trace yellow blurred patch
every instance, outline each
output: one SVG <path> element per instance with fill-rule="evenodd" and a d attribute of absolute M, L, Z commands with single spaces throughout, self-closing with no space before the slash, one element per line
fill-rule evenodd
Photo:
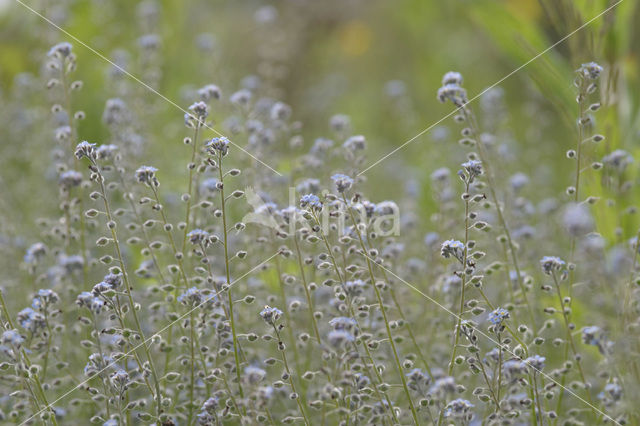
<path fill-rule="evenodd" d="M 363 54 L 370 48 L 372 37 L 372 33 L 368 26 L 361 21 L 351 21 L 344 25 L 339 34 L 340 46 L 345 55 L 350 56 L 358 56 Z"/>
<path fill-rule="evenodd" d="M 512 15 L 522 17 L 522 18 L 537 19 L 541 14 L 542 10 L 538 0 L 505 0 L 505 5 L 506 7 Z"/>
<path fill-rule="evenodd" d="M 14 76 L 28 68 L 28 64 L 23 50 L 17 45 L 4 45 L 0 44 L 0 77 L 4 79 L 10 76 Z M 6 83 L 10 83 L 8 80 Z"/>

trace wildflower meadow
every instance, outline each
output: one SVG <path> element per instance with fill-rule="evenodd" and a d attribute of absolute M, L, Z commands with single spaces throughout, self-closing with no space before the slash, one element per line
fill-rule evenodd
<path fill-rule="evenodd" d="M 235 1 L 4 0 L 0 8 L 0 424 L 15 425 L 411 425 L 640 425 L 640 229 L 639 208 L 640 78 L 640 3 L 636 0 L 447 0 L 331 0 Z"/>

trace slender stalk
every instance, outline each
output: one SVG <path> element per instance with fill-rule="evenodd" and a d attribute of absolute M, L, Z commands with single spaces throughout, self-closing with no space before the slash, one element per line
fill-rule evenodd
<path fill-rule="evenodd" d="M 77 139 L 77 132 L 73 123 L 73 115 L 71 103 L 71 96 L 69 92 L 69 84 L 68 84 L 64 61 L 63 61 L 61 70 L 61 82 L 63 90 L 65 106 L 64 107 L 67 113 L 67 119 L 68 125 L 71 130 L 71 135 L 69 140 L 71 152 L 73 153 Z M 86 251 L 85 224 L 85 219 L 82 213 L 84 211 L 83 198 L 81 195 L 80 200 L 81 204 L 80 225 L 80 241 L 81 255 L 83 259 L 83 284 L 86 286 L 88 279 L 88 265 Z M 78 161 L 79 160 L 74 157 L 74 165 L 77 169 Z M 70 222 L 68 226 L 70 227 Z"/>
<path fill-rule="evenodd" d="M 198 121 L 195 127 L 194 133 L 194 137 L 192 143 L 192 152 L 191 161 L 189 165 L 189 172 L 188 195 L 187 204 L 186 208 L 185 227 L 183 236 L 182 253 L 184 253 L 186 247 L 187 235 L 189 231 L 190 220 L 191 212 L 191 206 L 193 179 L 193 172 L 196 167 L 195 162 L 197 150 L 200 122 Z"/>
<path fill-rule="evenodd" d="M 480 369 L 492 399 L 495 405 L 496 412 L 499 412 L 500 408 L 499 404 L 499 400 L 494 391 L 485 369 L 484 364 L 481 359 L 478 352 L 476 352 L 475 357 Z"/>
<path fill-rule="evenodd" d="M 284 364 L 292 391 L 296 394 L 296 401 L 303 419 L 306 426 L 310 426 L 310 424 L 301 401 L 301 397 L 296 390 L 295 383 L 293 379 L 293 376 L 289 367 L 286 355 L 286 351 L 279 332 L 277 328 L 274 323 L 273 327 L 275 332 L 278 339 L 278 348 L 282 355 L 282 360 Z"/>
<path fill-rule="evenodd" d="M 397 298 L 394 289 L 390 286 L 389 292 L 400 317 L 404 320 L 408 333 L 417 353 L 423 364 L 430 378 L 433 379 L 433 376 L 431 371 L 430 366 L 426 359 L 422 353 L 421 349 L 414 334 L 411 326 L 407 320 L 405 315 Z M 378 267 L 381 272 L 385 281 L 389 283 L 390 281 L 384 268 Z M 371 243 L 369 247 L 374 247 Z"/>
<path fill-rule="evenodd" d="M 586 96 L 584 84 L 584 80 L 581 79 L 577 100 L 578 100 L 578 140 L 576 151 L 576 162 L 574 202 L 578 203 L 579 201 L 580 184 L 582 151 L 583 138 L 584 112 L 584 103 Z"/>
<path fill-rule="evenodd" d="M 156 255 L 154 251 L 151 247 L 151 240 L 143 224 L 142 218 L 133 200 L 133 194 L 128 191 L 128 187 L 124 178 L 121 173 L 117 172 L 120 182 L 125 193 L 124 197 L 128 202 L 132 212 L 133 212 L 135 218 L 141 229 L 145 245 L 149 250 L 154 266 L 156 269 L 162 283 L 165 283 L 165 278 Z M 115 163 L 114 166 L 117 170 L 117 166 Z"/>
<path fill-rule="evenodd" d="M 167 232 L 172 249 L 174 253 L 174 256 L 178 262 L 179 270 L 186 290 L 188 287 L 188 279 L 183 265 L 182 256 L 180 256 L 172 233 L 170 229 Z M 156 202 L 159 207 L 158 209 L 161 215 L 162 220 L 165 227 L 169 226 L 169 223 L 162 207 L 157 190 L 154 185 L 150 185 Z"/>
<path fill-rule="evenodd" d="M 542 426 L 543 422 L 542 418 L 543 414 L 541 406 L 537 383 L 536 378 L 536 374 L 535 370 L 532 374 L 533 384 L 533 389 L 538 410 L 538 414 L 537 417 L 540 423 L 540 426 Z M 537 424 L 537 421 L 534 416 L 534 420 Z"/>
<path fill-rule="evenodd" d="M 125 293 L 127 297 L 137 331 L 144 343 L 146 339 L 140 323 L 132 293 L 132 287 L 130 283 L 124 260 L 121 251 L 120 245 L 117 234 L 115 225 L 109 227 L 116 252 L 118 261 L 121 267 L 125 286 Z M 156 398 L 156 404 L 158 418 L 162 412 L 161 403 L 161 394 L 159 380 L 150 351 L 146 343 L 142 345 L 148 361 L 155 384 Z M 104 178 L 99 166 L 94 160 L 90 160 L 98 176 L 97 180 L 99 184 L 105 210 L 109 224 L 114 223 L 104 183 Z"/>
<path fill-rule="evenodd" d="M 46 381 L 46 376 L 48 365 L 49 358 L 49 354 L 52 342 L 52 332 L 48 316 L 48 309 L 44 309 L 44 317 L 46 325 L 47 331 L 47 345 L 43 363 L 42 378 L 43 381 Z"/>
<path fill-rule="evenodd" d="M 194 343 L 195 339 L 194 326 L 194 319 L 193 310 L 191 310 L 189 315 L 190 337 L 190 359 L 191 363 L 190 368 L 190 379 L 188 416 L 187 425 L 191 425 L 193 416 L 194 406 L 194 399 L 195 377 L 195 360 Z"/>
<path fill-rule="evenodd" d="M 388 338 L 391 346 L 395 361 L 408 402 L 416 425 L 420 424 L 416 410 L 411 397 L 399 358 L 396 346 L 392 336 L 391 329 L 382 297 L 379 290 L 376 285 L 373 269 L 370 258 L 367 254 L 367 251 L 351 207 L 343 191 L 343 200 L 349 212 L 353 225 L 358 237 L 362 251 L 365 256 L 372 285 L 374 289 L 379 306 L 384 320 Z"/>
<path fill-rule="evenodd" d="M 303 264 L 301 251 L 297 240 L 297 236 L 294 232 L 293 238 L 297 256 L 299 268 L 307 302 L 310 319 L 315 337 L 318 345 L 322 347 L 322 342 L 314 312 L 314 306 L 308 286 Z M 327 370 L 326 374 L 328 381 L 333 384 L 333 381 L 329 372 Z M 327 362 L 323 357 L 322 361 L 325 368 L 329 367 Z M 325 405 L 323 402 L 322 413 L 324 419 Z M 340 402 L 336 399 L 336 407 L 340 407 Z"/>
<path fill-rule="evenodd" d="M 100 340 L 100 336 L 97 322 L 97 318 L 93 310 L 90 310 L 92 317 L 92 322 L 94 326 L 94 330 L 96 334 L 96 342 L 101 359 L 104 360 L 105 356 L 102 348 L 102 344 Z M 105 398 L 105 406 L 107 415 L 109 418 L 110 414 L 109 398 Z M 106 397 L 107 391 L 107 387 L 103 379 L 101 379 Z"/>
<path fill-rule="evenodd" d="M 312 216 L 319 230 L 320 237 L 324 244 L 333 267 L 343 289 L 345 288 L 346 282 L 333 254 L 327 238 L 323 230 L 317 214 L 315 212 L 311 211 Z M 386 391 L 381 393 L 377 386 L 373 386 L 381 405 L 384 405 L 382 401 L 382 394 L 385 398 L 390 412 L 395 423 L 399 423 L 398 419 L 390 399 Z M 362 345 L 367 355 L 368 359 L 371 364 L 371 367 L 367 366 L 365 361 L 365 365 L 368 370 L 371 369 L 374 373 L 379 383 L 383 383 L 382 377 L 376 366 L 367 344 L 363 341 Z M 359 329 L 360 326 L 350 301 L 347 304 L 351 317 L 356 321 Z M 358 353 L 359 353 L 356 343 L 354 342 L 354 347 Z"/>
<path fill-rule="evenodd" d="M 456 353 L 459 341 L 461 331 L 462 317 L 464 310 L 465 296 L 466 280 L 467 276 L 466 271 L 468 259 L 468 244 L 469 222 L 469 198 L 465 196 L 465 212 L 464 227 L 465 231 L 463 245 L 464 243 L 464 248 L 462 264 L 461 281 L 461 288 L 459 308 L 455 333 L 454 343 L 448 368 L 448 375 L 451 376 L 453 372 Z M 467 194 L 469 190 L 469 184 L 468 180 L 465 184 L 465 194 Z"/>
<path fill-rule="evenodd" d="M 314 315 L 314 306 L 313 301 L 311 297 L 307 282 L 302 259 L 301 250 L 300 250 L 296 235 L 293 235 L 294 244 L 296 251 L 298 262 L 300 272 L 302 280 L 308 307 L 310 320 L 318 344 L 321 345 L 321 339 L 318 327 L 317 322 Z"/>
<path fill-rule="evenodd" d="M 634 276 L 638 263 L 638 254 L 640 247 L 640 227 L 636 234 L 636 239 L 634 244 L 632 244 L 632 248 L 633 252 L 632 257 L 632 263 L 629 274 L 628 283 L 625 292 L 623 313 L 623 326 L 626 326 L 628 322 L 632 321 L 630 310 L 630 303 L 632 296 L 634 284 Z"/>
<path fill-rule="evenodd" d="M 240 396 L 244 399 L 244 395 L 240 372 L 240 360 L 238 346 L 238 342 L 234 317 L 232 292 L 230 286 L 230 262 L 228 250 L 228 237 L 226 207 L 226 202 L 224 190 L 224 176 L 222 168 L 222 160 L 223 156 L 220 151 L 218 158 L 218 165 L 220 184 L 220 194 L 223 225 L 223 241 L 224 249 L 225 269 L 227 285 L 228 304 L 230 325 L 232 333 L 236 374 Z"/>
<path fill-rule="evenodd" d="M 511 236 L 510 230 L 503 213 L 503 209 L 497 196 L 491 165 L 483 143 L 480 138 L 478 128 L 471 110 L 464 104 L 461 108 L 465 120 L 468 124 L 473 137 L 478 147 L 478 154 L 485 170 L 486 177 L 491 200 L 495 206 L 499 221 L 503 230 L 511 256 L 511 258 L 516 274 L 516 278 L 522 294 L 523 299 L 527 308 L 533 328 L 535 329 L 535 318 L 532 307 L 528 300 L 526 289 L 523 282 L 520 270 L 516 248 Z"/>
<path fill-rule="evenodd" d="M 55 418 L 55 411 L 51 405 L 48 402 L 46 395 L 36 372 L 35 374 L 31 375 L 36 385 L 36 388 L 41 397 L 46 409 L 49 409 L 53 425 L 57 426 L 57 422 Z M 1 306 L 7 321 L 11 329 L 16 329 L 14 325 L 7 307 L 2 290 L 0 290 L 0 306 Z M 16 352 L 25 360 L 26 365 L 28 369 L 32 365 L 27 353 L 24 349 L 20 349 Z M 39 407 L 39 401 L 33 392 L 35 405 Z M 28 381 L 24 380 L 29 388 Z"/>
<path fill-rule="evenodd" d="M 299 357 L 292 325 L 291 316 L 289 311 L 286 297 L 285 286 L 284 282 L 282 278 L 282 273 L 279 256 L 275 257 L 276 272 L 278 276 L 278 280 L 281 302 L 283 304 L 284 318 L 288 329 L 289 339 L 291 343 L 294 357 L 294 362 L 298 369 L 301 368 L 301 364 L 299 362 Z M 297 373 L 301 373 L 298 370 Z"/>
<path fill-rule="evenodd" d="M 502 354 L 503 350 L 502 345 L 500 332 L 498 330 L 497 334 L 498 346 L 498 358 L 497 379 L 496 388 L 497 398 L 499 402 L 500 396 L 502 384 L 502 366 L 503 358 Z"/>
<path fill-rule="evenodd" d="M 582 382 L 585 387 L 586 397 L 591 407 L 593 413 L 597 418 L 597 414 L 594 407 L 589 388 L 587 384 L 581 363 L 580 356 L 576 348 L 571 331 L 569 320 L 569 316 L 565 309 L 565 304 L 561 293 L 560 286 L 554 271 L 552 271 L 552 275 L 558 298 L 561 308 L 567 334 L 567 338 L 570 347 L 574 355 L 574 359 L 578 369 Z"/>

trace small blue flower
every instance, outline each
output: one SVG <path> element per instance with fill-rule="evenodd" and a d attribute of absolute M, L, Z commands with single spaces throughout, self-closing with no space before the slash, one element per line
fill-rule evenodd
<path fill-rule="evenodd" d="M 459 260 L 461 263 L 463 260 L 465 247 L 463 243 L 457 240 L 447 240 L 442 243 L 441 250 L 441 254 L 444 258 L 448 258 L 452 256 Z"/>
<path fill-rule="evenodd" d="M 228 152 L 230 141 L 225 137 L 215 137 L 210 140 L 206 145 L 206 147 L 210 154 L 214 155 L 218 155 L 226 156 Z"/>
<path fill-rule="evenodd" d="M 24 342 L 24 338 L 15 330 L 8 330 L 4 331 L 0 340 L 1 344 L 7 344 L 18 347 Z"/>
<path fill-rule="evenodd" d="M 208 240 L 209 234 L 208 232 L 201 229 L 196 228 L 188 233 L 187 236 L 190 242 L 195 245 L 203 244 L 208 245 Z"/>
<path fill-rule="evenodd" d="M 86 141 L 82 141 L 77 145 L 74 153 L 77 159 L 80 160 L 85 157 L 92 161 L 94 161 L 97 157 L 95 148 L 96 144 L 94 143 L 90 143 Z"/>
<path fill-rule="evenodd" d="M 329 321 L 329 325 L 333 327 L 335 331 L 336 330 L 350 330 L 357 327 L 357 323 L 355 319 L 347 317 L 335 317 Z"/>
<path fill-rule="evenodd" d="M 447 101 L 451 101 L 455 106 L 459 107 L 463 105 L 467 102 L 467 94 L 465 89 L 461 87 L 460 83 L 446 83 L 437 91 L 437 97 L 440 102 L 444 103 Z"/>
<path fill-rule="evenodd" d="M 458 398 L 448 403 L 445 408 L 445 417 L 463 417 L 467 415 L 475 405 L 464 399 Z"/>
<path fill-rule="evenodd" d="M 449 71 L 443 76 L 442 83 L 443 86 L 449 84 L 463 85 L 463 79 L 462 75 L 458 72 L 453 71 Z"/>
<path fill-rule="evenodd" d="M 150 166 L 141 166 L 136 170 L 135 175 L 138 182 L 143 183 L 150 185 L 153 183 L 157 182 L 155 174 L 158 170 L 157 168 Z"/>
<path fill-rule="evenodd" d="M 467 173 L 470 183 L 477 177 L 481 175 L 483 171 L 481 162 L 477 160 L 470 160 L 462 164 L 462 166 Z"/>
<path fill-rule="evenodd" d="M 600 327 L 596 326 L 587 326 L 582 329 L 582 339 L 585 344 L 590 345 L 594 345 L 598 346 L 600 343 L 600 337 L 601 331 Z"/>
<path fill-rule="evenodd" d="M 534 356 L 528 357 L 523 361 L 537 372 L 541 371 L 544 368 L 546 359 L 545 357 L 538 355 L 532 355 Z"/>
<path fill-rule="evenodd" d="M 349 332 L 345 330 L 334 330 L 328 333 L 328 341 L 333 347 L 340 348 L 349 343 L 354 341 L 355 337 Z"/>
<path fill-rule="evenodd" d="M 323 207 L 323 205 L 319 198 L 315 195 L 311 194 L 306 194 L 301 197 L 300 202 L 301 207 L 304 208 L 308 207 L 315 211 L 321 211 Z"/>
<path fill-rule="evenodd" d="M 562 269 L 565 265 L 564 261 L 558 257 L 552 256 L 544 256 L 540 261 L 541 266 L 545 274 L 550 275 L 555 271 Z"/>
<path fill-rule="evenodd" d="M 260 315 L 265 322 L 270 325 L 274 325 L 276 321 L 280 318 L 283 313 L 280 309 L 266 305 L 260 313 Z"/>
<path fill-rule="evenodd" d="M 342 193 L 351 188 L 354 182 L 352 178 L 344 174 L 334 174 L 331 178 L 336 186 L 338 192 Z"/>
<path fill-rule="evenodd" d="M 599 65 L 595 62 L 590 62 L 581 65 L 577 72 L 586 78 L 591 80 L 595 80 L 599 78 L 600 74 L 603 70 L 603 67 Z"/>
<path fill-rule="evenodd" d="M 48 53 L 48 57 L 56 57 L 62 59 L 68 57 L 72 52 L 72 45 L 67 42 L 61 42 L 51 47 Z"/>
<path fill-rule="evenodd" d="M 39 242 L 32 245 L 28 248 L 24 257 L 24 261 L 27 263 L 34 263 L 45 255 L 47 251 L 47 247 L 43 243 Z"/>
<path fill-rule="evenodd" d="M 189 306 L 197 306 L 201 303 L 203 298 L 201 293 L 199 289 L 195 287 L 191 287 L 183 293 L 177 298 L 178 302 L 182 303 Z"/>
<path fill-rule="evenodd" d="M 499 325 L 505 320 L 509 318 L 510 314 L 506 309 L 501 308 L 497 308 L 489 314 L 488 319 L 492 324 Z"/>

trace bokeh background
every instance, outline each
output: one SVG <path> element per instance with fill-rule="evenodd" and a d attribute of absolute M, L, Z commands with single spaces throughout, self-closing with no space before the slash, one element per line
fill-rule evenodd
<path fill-rule="evenodd" d="M 518 226 L 524 223 L 527 208 L 535 209 L 547 199 L 567 201 L 564 191 L 573 181 L 575 163 L 566 159 L 566 151 L 576 146 L 575 70 L 584 62 L 595 61 L 605 67 L 599 82 L 602 108 L 596 116 L 595 130 L 606 137 L 603 143 L 588 149 L 585 166 L 620 148 L 639 158 L 640 125 L 640 0 L 585 0 L 159 0 L 0 0 L 0 228 L 1 284 L 17 308 L 28 298 L 27 273 L 18 270 L 27 247 L 40 239 L 44 226 L 38 226 L 40 217 L 59 214 L 54 130 L 61 124 L 51 108 L 61 95 L 45 88 L 51 73 L 46 69 L 48 48 L 62 40 L 73 43 L 79 69 L 73 75 L 85 85 L 72 96 L 72 110 L 86 113 L 78 128 L 79 139 L 108 144 L 112 135 L 102 118 L 107 100 L 121 96 L 134 111 L 141 152 L 136 158 L 160 169 L 168 204 L 175 206 L 185 183 L 184 170 L 190 154 L 182 142 L 186 134 L 182 112 L 194 101 L 197 88 L 212 83 L 221 87 L 225 99 L 241 88 L 250 88 L 258 96 L 279 99 L 292 107 L 292 119 L 299 123 L 304 148 L 295 152 L 282 147 L 264 158 L 269 165 L 288 172 L 290 160 L 309 150 L 318 137 L 332 137 L 329 123 L 336 114 L 349 115 L 353 132 L 367 136 L 367 166 L 421 133 L 413 142 L 368 171 L 358 188 L 374 201 L 397 199 L 415 224 L 407 244 L 421 244 L 422 236 L 442 226 L 435 218 L 439 208 L 431 183 L 431 173 L 445 165 L 455 171 L 469 150 L 458 145 L 460 127 L 450 118 L 434 125 L 453 110 L 435 99 L 444 72 L 461 71 L 470 98 L 507 76 L 498 86 L 472 103 L 484 131 L 488 133 L 499 154 L 496 178 L 504 192 L 501 196 Z M 624 179 L 608 179 L 606 173 L 585 173 L 581 195 L 595 194 L 605 200 L 591 209 L 606 248 L 628 248 L 627 240 L 636 234 L 640 221 L 632 208 L 638 203 L 638 161 L 624 170 Z M 549 241 L 544 247 L 527 247 L 530 270 L 543 255 L 569 252 L 570 239 L 561 232 L 558 216 L 531 215 L 530 229 L 542 233 L 531 241 Z M 574 303 L 576 323 L 604 323 L 618 314 L 620 296 L 608 293 L 604 305 Z M 216 129 L 227 135 L 231 127 L 228 101 L 209 111 Z M 122 73 L 90 49 L 108 58 L 172 101 L 167 101 Z M 630 266 L 616 263 L 614 249 L 598 260 L 625 277 Z M 509 191 L 509 180 L 519 172 L 528 176 L 530 184 L 517 194 Z M 511 73 L 569 34 L 573 34 L 515 73 Z M 439 256 L 420 245 L 415 252 L 419 256 Z M 625 191 L 615 185 L 624 180 L 635 182 Z M 315 177 L 328 185 L 328 175 Z M 230 138 L 243 146 L 247 140 Z M 590 20 L 615 5 L 608 13 Z M 607 284 L 603 274 L 598 284 Z"/>
<path fill-rule="evenodd" d="M 211 82 L 220 86 L 226 96 L 238 89 L 261 83 L 264 91 L 292 106 L 294 119 L 301 122 L 307 147 L 317 138 L 328 134 L 329 118 L 337 113 L 350 115 L 354 131 L 368 137 L 369 164 L 451 112 L 450 106 L 440 105 L 434 97 L 444 71 L 462 71 L 471 98 L 615 3 L 608 0 L 458 0 L 438 1 L 416 0 L 328 0 L 236 1 L 24 0 L 27 5 L 140 78 L 184 109 L 193 101 L 193 90 Z M 180 141 L 184 135 L 181 111 L 118 72 L 102 59 L 14 0 L 1 0 L 0 5 L 0 94 L 2 101 L 0 151 L 2 233 L 8 238 L 31 237 L 29 228 L 17 230 L 12 223 L 36 224 L 39 212 L 47 211 L 58 202 L 42 179 L 56 179 L 48 153 L 42 153 L 42 141 L 53 140 L 45 66 L 48 47 L 59 41 L 73 41 L 79 64 L 76 77 L 84 82 L 84 89 L 74 95 L 73 108 L 87 112 L 79 128 L 80 138 L 103 143 L 109 135 L 101 120 L 106 100 L 119 95 L 138 100 L 149 158 L 162 170 L 182 169 L 187 153 Z M 514 160 L 503 167 L 503 179 L 520 170 L 536 182 L 528 191 L 544 191 L 547 197 L 561 194 L 573 173 L 563 154 L 576 143 L 573 72 L 582 62 L 595 60 L 604 65 L 605 109 L 598 116 L 598 130 L 608 138 L 594 153 L 595 158 L 618 148 L 637 152 L 639 102 L 640 2 L 626 0 L 500 84 L 504 99 L 504 121 L 489 124 L 500 130 L 501 142 Z M 457 130 L 447 119 L 366 174 L 378 200 L 391 197 L 408 181 L 417 186 L 418 214 L 428 217 L 434 205 L 428 177 L 436 167 L 458 163 L 464 153 L 456 144 Z M 601 231 L 614 243 L 617 226 L 631 229 L 633 224 L 596 208 Z M 619 203 L 630 204 L 631 193 Z M 598 177 L 587 182 L 599 187 Z"/>

